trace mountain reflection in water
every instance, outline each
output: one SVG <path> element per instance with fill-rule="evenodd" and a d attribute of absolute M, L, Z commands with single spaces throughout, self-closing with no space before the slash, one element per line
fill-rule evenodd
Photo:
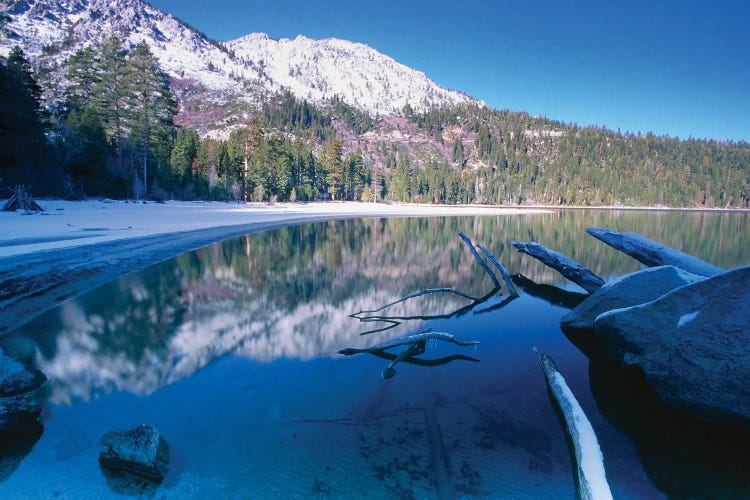
<path fill-rule="evenodd" d="M 589 375 L 585 359 L 556 326 L 562 313 L 581 299 L 580 290 L 531 258 L 512 251 L 509 240 L 536 241 L 572 257 L 605 279 L 637 270 L 641 265 L 585 234 L 589 225 L 637 232 L 726 268 L 750 263 L 750 234 L 747 213 L 605 211 L 599 210 L 484 217 L 372 219 L 304 225 L 249 235 L 187 253 L 123 278 L 66 303 L 0 339 L 4 352 L 42 369 L 49 377 L 49 402 L 71 406 L 122 390 L 146 396 L 194 375 L 228 355 L 254 362 L 337 359 L 336 351 L 344 347 L 364 348 L 429 327 L 471 340 L 480 335 L 479 351 L 455 352 L 427 346 L 431 359 L 460 354 L 483 362 L 405 367 L 395 380 L 381 382 L 379 372 L 388 362 L 344 359 L 337 364 L 349 370 L 366 365 L 379 388 L 376 394 L 361 392 L 361 416 L 334 415 L 335 408 L 309 409 L 289 420 L 312 422 L 369 422 L 367 415 L 400 415 L 400 408 L 416 408 L 411 429 L 394 430 L 393 442 L 419 442 L 424 423 L 438 417 L 447 455 L 453 457 L 455 467 L 447 471 L 456 490 L 479 496 L 496 491 L 505 476 L 496 467 L 519 467 L 549 479 L 548 488 L 567 487 L 567 451 L 545 393 L 543 376 L 529 347 L 539 342 L 557 347 L 556 360 L 597 428 L 605 428 L 600 438 L 613 490 L 627 496 L 650 496 L 656 492 L 632 466 L 637 452 L 648 476 L 664 493 L 690 496 L 711 491 L 711 479 L 700 474 L 693 484 L 675 486 L 674 474 L 698 470 L 698 463 L 690 462 L 671 471 L 662 456 L 647 444 L 651 434 L 623 414 L 628 411 L 614 394 L 626 386 L 629 399 L 634 397 L 629 385 L 599 380 L 610 375 L 593 357 Z M 358 311 L 375 309 L 424 288 L 450 287 L 480 298 L 493 286 L 458 237 L 461 230 L 488 248 L 516 279 L 523 296 L 506 307 L 499 307 L 507 296 L 495 296 L 481 306 L 490 312 L 436 320 L 427 317 L 448 314 L 469 302 L 454 295 L 427 295 L 389 307 L 387 316 L 414 317 L 386 331 L 361 335 L 379 326 L 350 316 Z M 386 460 L 394 450 L 366 434 L 368 460 Z M 336 375 L 328 374 L 333 390 L 353 398 L 361 389 L 344 386 Z M 447 399 L 428 413 L 423 399 L 436 398 L 437 386 Z M 722 479 L 733 485 L 729 494 L 743 491 L 734 468 Z M 419 385 L 428 371 L 435 381 L 428 396 Z M 379 463 L 375 474 L 387 482 L 394 471 Z M 476 449 L 495 457 L 492 468 L 478 459 Z M 303 387 L 309 394 L 324 394 L 320 383 Z M 628 449 L 630 438 L 637 449 L 612 455 L 618 448 Z M 472 373 L 471 378 L 455 379 L 461 373 Z M 489 471 L 499 474 L 492 484 Z"/>

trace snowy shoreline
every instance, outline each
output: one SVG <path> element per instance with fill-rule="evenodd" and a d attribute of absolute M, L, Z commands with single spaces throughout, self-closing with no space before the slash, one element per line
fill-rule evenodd
<path fill-rule="evenodd" d="M 357 203 L 257 204 L 243 204 L 215 202 L 168 202 L 164 204 L 103 200 L 79 202 L 55 200 L 40 200 L 45 213 L 0 212 L 0 308 L 0 335 L 9 332 L 55 306 L 110 281 L 183 253 L 220 241 L 256 232 L 305 223 L 372 217 L 410 217 L 494 215 L 529 213 L 549 213 L 549 210 L 468 206 L 398 205 Z"/>
<path fill-rule="evenodd" d="M 473 205 L 463 206 L 342 202 L 243 204 L 220 202 L 185 202 L 171 201 L 164 203 L 100 200 L 83 201 L 39 200 L 44 213 L 0 212 L 0 336 L 62 302 L 122 276 L 183 253 L 220 241 L 250 233 L 305 223 L 373 217 L 438 217 L 551 213 L 569 207 L 497 207 Z M 666 210 L 662 208 L 639 207 L 598 207 L 593 210 Z"/>
<path fill-rule="evenodd" d="M 324 220 L 328 218 L 384 216 L 446 216 L 539 213 L 540 209 L 498 207 L 401 204 L 379 204 L 350 202 L 334 203 L 319 202 L 313 203 L 242 204 L 219 202 L 185 202 L 171 201 L 163 204 L 128 201 L 96 200 L 81 201 L 39 200 L 46 212 L 25 214 L 21 212 L 0 213 L 0 258 L 36 252 L 168 233 L 266 222 L 271 223 L 301 218 Z M 8 265 L 0 261 L 0 270 Z"/>

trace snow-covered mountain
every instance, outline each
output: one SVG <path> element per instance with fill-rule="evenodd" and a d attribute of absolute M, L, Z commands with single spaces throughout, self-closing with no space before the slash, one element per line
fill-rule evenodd
<path fill-rule="evenodd" d="M 384 113 L 399 111 L 408 103 L 415 109 L 422 109 L 436 103 L 450 103 L 465 102 L 469 100 L 466 95 L 445 89 L 435 84 L 423 73 L 407 67 L 363 44 L 337 39 L 312 40 L 301 35 L 293 40 L 287 39 L 275 40 L 262 33 L 253 33 L 223 44 L 241 60 L 259 68 L 275 82 L 289 89 L 296 95 L 315 102 L 337 95 L 346 102 L 371 112 Z"/>
<path fill-rule="evenodd" d="M 365 45 L 337 39 L 314 40 L 299 36 L 295 39 L 274 40 L 261 33 L 254 33 L 229 42 L 217 42 L 177 19 L 139 0 L 0 0 L 0 10 L 6 14 L 0 24 L 0 54 L 6 55 L 14 45 L 20 45 L 57 94 L 64 88 L 65 63 L 74 52 L 116 33 L 127 47 L 145 40 L 171 78 L 184 115 L 192 116 L 198 124 L 208 116 L 220 126 L 231 121 L 231 111 L 236 113 L 269 95 L 287 89 L 297 96 L 318 103 L 336 95 L 349 104 L 372 113 L 388 114 L 400 110 L 408 103 L 413 109 L 423 109 L 431 105 L 474 101 L 468 96 L 459 92 L 446 90 L 427 78 L 424 73 L 411 69 Z M 225 108 L 223 114 L 213 112 L 218 106 Z"/>

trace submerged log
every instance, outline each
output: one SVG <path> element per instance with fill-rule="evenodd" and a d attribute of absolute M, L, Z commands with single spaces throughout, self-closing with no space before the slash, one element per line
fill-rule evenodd
<path fill-rule="evenodd" d="M 552 358 L 536 349 L 535 346 L 534 350 L 538 355 L 544 371 L 548 387 L 563 418 L 566 432 L 570 438 L 570 442 L 575 460 L 576 476 L 578 492 L 581 499 L 611 499 L 612 495 L 606 477 L 602 453 L 592 426 L 572 393 L 565 380 L 558 370 Z"/>
<path fill-rule="evenodd" d="M 519 252 L 527 254 L 539 260 L 546 265 L 560 272 L 564 277 L 580 286 L 588 292 L 592 293 L 604 285 L 605 281 L 601 278 L 572 259 L 561 253 L 551 250 L 536 242 L 523 243 L 523 242 L 512 241 L 511 243 Z"/>
<path fill-rule="evenodd" d="M 460 346 L 478 345 L 479 341 L 465 341 L 458 339 L 453 335 L 445 332 L 426 332 L 391 340 L 381 343 L 369 348 L 345 348 L 338 351 L 338 353 L 347 356 L 360 353 L 372 353 L 403 345 L 412 344 L 419 342 L 425 342 L 431 340 L 436 340 L 450 342 Z"/>
<path fill-rule="evenodd" d="M 405 350 L 398 354 L 395 358 L 382 373 L 382 379 L 391 379 L 396 373 L 394 366 L 399 362 L 411 357 L 424 353 L 426 348 L 426 341 L 418 341 L 409 345 Z"/>
<path fill-rule="evenodd" d="M 634 232 L 620 232 L 612 229 L 591 227 L 585 230 L 591 235 L 612 247 L 634 258 L 640 262 L 650 267 L 669 265 L 700 276 L 710 277 L 723 273 L 725 270 L 698 258 L 662 244 Z"/>

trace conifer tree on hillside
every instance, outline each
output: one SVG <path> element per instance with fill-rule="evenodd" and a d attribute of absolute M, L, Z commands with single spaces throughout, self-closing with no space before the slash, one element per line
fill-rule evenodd
<path fill-rule="evenodd" d="M 124 73 L 125 123 L 129 131 L 128 138 L 135 150 L 135 155 L 141 160 L 143 193 L 147 193 L 148 181 L 148 167 L 149 159 L 154 159 L 157 163 L 164 162 L 169 157 L 171 148 L 171 133 L 173 129 L 173 117 L 176 111 L 176 105 L 170 94 L 167 75 L 159 68 L 158 63 L 145 42 L 140 42 L 128 55 Z M 197 147 L 193 157 L 197 152 Z"/>
<path fill-rule="evenodd" d="M 28 169 L 42 165 L 46 155 L 47 147 L 45 136 L 46 124 L 40 101 L 41 92 L 23 52 L 18 46 L 10 51 L 7 61 L 0 64 L 0 175 L 7 183 L 16 182 L 30 182 L 35 175 Z"/>
<path fill-rule="evenodd" d="M 339 195 L 342 189 L 343 167 L 343 160 L 342 156 L 343 148 L 343 144 L 333 136 L 327 143 L 324 150 L 323 162 L 326 173 L 326 181 L 328 185 L 331 200 L 336 200 L 337 195 Z"/>

